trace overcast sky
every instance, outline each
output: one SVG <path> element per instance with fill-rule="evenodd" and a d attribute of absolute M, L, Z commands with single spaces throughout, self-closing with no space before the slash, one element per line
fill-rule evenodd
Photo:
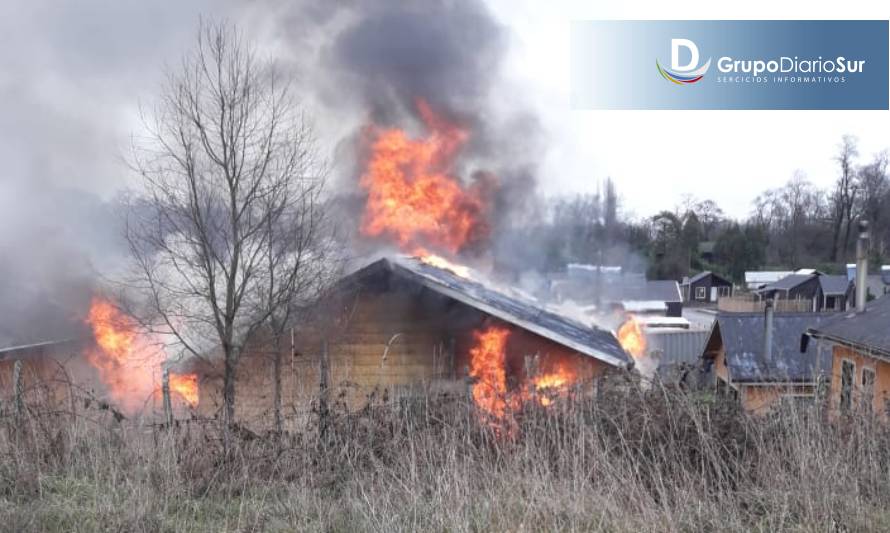
<path fill-rule="evenodd" d="M 723 7 L 712 2 L 633 2 L 605 8 L 602 2 L 488 0 L 495 18 L 507 27 L 509 43 L 503 79 L 498 85 L 506 97 L 518 87 L 538 114 L 546 137 L 538 190 L 543 194 L 596 190 L 597 181 L 610 175 L 617 183 L 626 209 L 640 217 L 674 205 L 687 193 L 695 192 L 714 200 L 732 216 L 746 216 L 753 198 L 763 189 L 783 184 L 797 169 L 824 187 L 836 177 L 832 156 L 842 133 L 858 135 L 863 158 L 890 146 L 890 121 L 887 112 L 822 112 L 674 111 L 670 112 L 580 111 L 569 108 L 569 24 L 573 19 L 890 18 L 890 4 L 882 2 L 849 2 L 828 4 L 823 8 L 808 2 L 746 2 L 743 9 Z M 270 26 L 280 25 L 287 2 L 266 0 L 247 2 L 136 2 L 108 1 L 56 2 L 13 0 L 0 5 L 0 30 L 5 38 L 0 53 L 0 152 L 5 166 L 0 176 L 0 219 L 6 229 L 31 216 L 17 216 L 25 209 L 59 215 L 54 191 L 73 188 L 109 196 L 127 185 L 127 172 L 118 158 L 135 126 L 137 103 L 153 98 L 165 62 L 173 64 L 191 43 L 199 14 L 225 15 L 243 23 L 253 35 L 266 39 L 262 45 L 285 54 L 293 41 L 280 42 Z M 341 132 L 339 117 L 321 107 L 314 108 L 315 120 L 333 148 Z M 43 195 L 43 202 L 21 201 Z M 310 27 L 299 30 L 311 36 Z"/>

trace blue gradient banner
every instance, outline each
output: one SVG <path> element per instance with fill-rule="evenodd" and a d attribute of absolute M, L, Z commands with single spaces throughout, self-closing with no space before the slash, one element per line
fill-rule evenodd
<path fill-rule="evenodd" d="M 890 87 L 888 75 L 888 21 L 812 21 L 580 21 L 572 23 L 571 42 L 572 106 L 586 109 L 853 109 L 888 110 Z"/>

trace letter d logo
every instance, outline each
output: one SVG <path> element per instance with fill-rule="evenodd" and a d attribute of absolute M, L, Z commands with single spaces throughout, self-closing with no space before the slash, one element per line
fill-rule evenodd
<path fill-rule="evenodd" d="M 677 38 L 671 39 L 671 67 L 673 71 L 684 72 L 693 70 L 697 65 L 699 61 L 699 52 L 695 43 L 689 39 Z M 691 55 L 690 60 L 686 65 L 680 65 L 679 58 L 681 46 L 689 50 Z"/>
<path fill-rule="evenodd" d="M 693 41 L 683 38 L 673 38 L 671 41 L 671 68 L 667 69 L 662 67 L 656 57 L 656 65 L 659 72 L 666 80 L 678 85 L 691 84 L 700 81 L 709 68 L 711 61 L 709 57 L 703 66 L 698 67 L 700 57 L 698 47 Z M 680 48 L 685 48 L 689 50 L 690 58 L 688 62 L 684 65 L 680 64 Z"/>

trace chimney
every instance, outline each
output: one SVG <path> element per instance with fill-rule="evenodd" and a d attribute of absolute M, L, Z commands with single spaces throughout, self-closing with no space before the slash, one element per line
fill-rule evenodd
<path fill-rule="evenodd" d="M 772 360 L 773 332 L 773 327 L 774 305 L 773 299 L 766 299 L 765 304 L 764 331 L 764 361 L 768 362 Z"/>
<path fill-rule="evenodd" d="M 856 254 L 857 261 L 856 266 L 855 295 L 856 312 L 861 313 L 865 311 L 867 295 L 868 259 L 869 243 L 868 221 L 864 220 L 860 220 L 859 225 L 859 236 L 857 241 Z"/>

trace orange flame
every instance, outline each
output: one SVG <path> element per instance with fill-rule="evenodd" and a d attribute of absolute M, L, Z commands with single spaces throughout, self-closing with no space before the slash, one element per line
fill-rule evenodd
<path fill-rule="evenodd" d="M 623 349 L 636 359 L 639 359 L 645 356 L 647 343 L 646 339 L 639 322 L 633 316 L 629 316 L 627 320 L 621 326 L 618 330 L 617 335 L 618 340 Z"/>
<path fill-rule="evenodd" d="M 474 332 L 475 345 L 470 351 L 470 375 L 477 380 L 472 389 L 472 395 L 475 403 L 484 411 L 499 419 L 503 417 L 507 408 L 506 357 L 506 343 L 510 333 L 506 327 L 491 326 L 480 332 Z"/>
<path fill-rule="evenodd" d="M 551 405 L 553 397 L 565 393 L 568 387 L 577 381 L 578 374 L 572 363 L 566 360 L 550 360 L 546 372 L 528 378 L 525 384 L 510 392 L 507 387 L 507 356 L 506 349 L 510 331 L 507 327 L 491 326 L 483 330 L 473 332 L 475 344 L 470 350 L 470 375 L 476 379 L 471 393 L 477 406 L 499 422 L 504 420 L 507 410 L 520 408 L 524 402 L 535 400 L 544 407 Z"/>
<path fill-rule="evenodd" d="M 198 393 L 198 379 L 196 374 L 179 374 L 169 373 L 169 387 L 172 393 L 177 395 L 194 408 L 197 406 L 199 398 Z"/>
<path fill-rule="evenodd" d="M 577 379 L 575 372 L 566 365 L 562 364 L 558 364 L 555 369 L 551 372 L 539 375 L 532 380 L 536 390 L 539 394 L 538 398 L 539 402 L 542 406 L 549 406 L 552 402 L 551 398 L 549 394 L 562 392 Z"/>
<path fill-rule="evenodd" d="M 93 297 L 86 321 L 91 326 L 97 347 L 87 352 L 87 359 L 97 369 L 100 378 L 107 388 L 110 396 L 120 409 L 130 414 L 136 413 L 143 409 L 148 401 L 160 393 L 159 385 L 162 366 L 167 357 L 149 335 L 140 334 L 138 324 L 130 317 L 118 310 L 110 301 Z M 190 406 L 196 406 L 198 396 L 197 375 L 170 374 L 171 389 Z"/>
<path fill-rule="evenodd" d="M 395 239 L 405 251 L 425 243 L 455 254 L 474 241 L 487 236 L 488 227 L 484 219 L 486 208 L 484 180 L 467 187 L 451 174 L 457 154 L 469 136 L 467 131 L 435 114 L 424 100 L 417 103 L 419 113 L 429 133 L 428 138 L 412 139 L 401 129 L 368 127 L 371 138 L 370 157 L 359 184 L 369 193 L 361 228 L 362 233 L 369 236 L 386 236 Z"/>
<path fill-rule="evenodd" d="M 432 254 L 426 254 L 424 250 L 418 254 L 422 262 L 441 269 L 447 270 L 458 276 L 465 278 L 470 278 L 470 269 L 466 266 L 454 263 L 440 256 Z"/>

